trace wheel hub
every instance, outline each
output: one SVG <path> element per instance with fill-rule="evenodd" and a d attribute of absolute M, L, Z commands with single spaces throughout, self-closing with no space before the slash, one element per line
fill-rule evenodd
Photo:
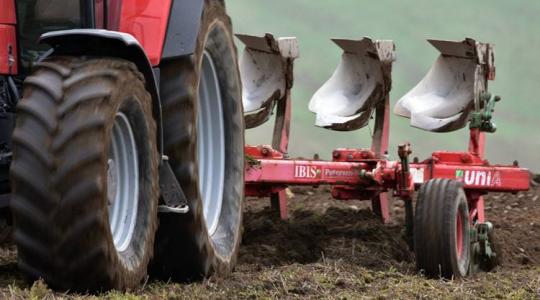
<path fill-rule="evenodd" d="M 107 192 L 108 196 L 108 206 L 112 205 L 115 199 L 117 190 L 117 169 L 115 161 L 111 159 L 108 159 L 108 167 L 107 172 L 108 178 L 107 176 L 108 188 Z"/>
<path fill-rule="evenodd" d="M 197 124 L 199 180 L 199 189 L 202 200 L 204 216 L 209 235 L 213 235 L 217 229 L 221 211 L 223 199 L 223 190 L 225 177 L 225 132 L 223 116 L 222 98 L 216 69 L 212 58 L 208 52 L 204 52 L 202 63 L 199 88 L 199 105 L 197 113 Z"/>
<path fill-rule="evenodd" d="M 139 171 L 137 151 L 134 135 L 128 118 L 124 113 L 120 112 L 116 114 L 111 136 L 108 164 L 107 181 L 108 211 L 110 228 L 114 244 L 117 251 L 121 252 L 127 249 L 131 242 L 136 223 L 139 197 Z"/>

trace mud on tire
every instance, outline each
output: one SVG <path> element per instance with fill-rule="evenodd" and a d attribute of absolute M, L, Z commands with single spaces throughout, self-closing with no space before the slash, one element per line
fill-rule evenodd
<path fill-rule="evenodd" d="M 206 0 L 195 52 L 191 57 L 162 62 L 161 75 L 161 92 L 163 108 L 163 122 L 165 154 L 169 156 L 169 162 L 188 199 L 190 211 L 184 215 L 160 214 L 160 223 L 156 239 L 156 255 L 152 267 L 153 273 L 164 279 L 187 280 L 197 280 L 212 273 L 227 274 L 234 268 L 241 237 L 242 213 L 242 205 L 244 193 L 244 129 L 241 96 L 241 86 L 230 20 L 225 11 L 223 1 Z M 212 231 L 205 220 L 205 211 L 203 198 L 208 199 L 203 190 L 210 184 L 204 177 L 204 172 L 198 147 L 206 147 L 217 152 L 224 150 L 224 164 L 217 163 L 214 168 L 223 168 L 222 197 L 221 208 L 217 207 L 218 215 Z M 223 140 L 222 144 L 207 140 L 201 142 L 198 138 L 205 138 L 201 131 L 201 114 L 208 113 L 208 102 L 204 108 L 202 79 L 209 60 L 218 82 L 217 88 L 219 95 L 210 106 L 218 106 L 217 99 L 221 98 L 221 116 L 223 124 Z M 212 151 L 202 155 L 213 155 Z M 217 117 L 214 122 L 220 122 Z"/>
<path fill-rule="evenodd" d="M 11 174 L 13 186 L 12 210 L 15 224 L 14 237 L 18 250 L 18 266 L 29 280 L 42 278 L 52 287 L 58 289 L 83 291 L 107 289 L 127 289 L 137 286 L 147 273 L 147 266 L 153 252 L 153 244 L 157 221 L 158 185 L 158 153 L 156 147 L 156 126 L 151 113 L 151 97 L 145 89 L 144 79 L 133 64 L 119 59 L 80 59 L 68 57 L 52 57 L 37 65 L 25 82 L 23 98 L 18 107 L 17 125 L 13 136 L 14 152 Z M 132 143 L 137 148 L 132 158 L 139 175 L 132 183 L 138 186 L 138 197 L 126 200 L 134 207 L 131 232 L 121 247 L 115 241 L 111 227 L 109 205 L 114 199 L 107 196 L 119 191 L 110 182 L 112 142 L 119 115 L 126 120 L 134 133 Z"/>

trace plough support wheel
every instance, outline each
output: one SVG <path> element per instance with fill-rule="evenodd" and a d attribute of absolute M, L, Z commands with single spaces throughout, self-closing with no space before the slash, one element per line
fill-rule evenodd
<path fill-rule="evenodd" d="M 418 194 L 414 226 L 414 248 L 418 270 L 423 271 L 428 277 L 458 278 L 465 277 L 468 272 L 470 260 L 470 231 L 467 199 L 461 183 L 453 180 L 443 179 L 432 179 L 422 186 Z"/>

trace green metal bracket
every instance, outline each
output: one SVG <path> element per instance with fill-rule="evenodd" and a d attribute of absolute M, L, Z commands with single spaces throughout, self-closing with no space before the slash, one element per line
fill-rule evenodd
<path fill-rule="evenodd" d="M 480 97 L 480 105 L 481 109 L 472 113 L 470 117 L 470 129 L 478 128 L 480 131 L 485 132 L 494 133 L 497 129 L 496 125 L 492 121 L 494 111 L 496 102 L 500 102 L 501 98 L 500 96 L 494 96 L 488 92 L 483 92 Z"/>
<path fill-rule="evenodd" d="M 478 224 L 478 242 L 479 240 L 481 254 L 486 257 L 491 258 L 494 254 L 494 253 L 489 240 L 489 234 L 491 230 L 493 230 L 491 223 L 485 223 L 481 224 Z"/>
<path fill-rule="evenodd" d="M 470 231 L 471 251 L 470 273 L 475 273 L 480 270 L 489 271 L 496 265 L 497 255 L 493 248 L 493 242 L 491 239 L 491 231 L 493 230 L 493 226 L 490 222 L 476 224 Z"/>

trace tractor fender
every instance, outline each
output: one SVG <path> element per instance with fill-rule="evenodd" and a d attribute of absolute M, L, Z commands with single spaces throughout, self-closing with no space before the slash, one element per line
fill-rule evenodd
<path fill-rule="evenodd" d="M 190 55 L 195 52 L 196 44 L 199 33 L 204 6 L 204 0 L 173 0 L 171 6 L 170 15 L 165 38 L 161 59 L 164 60 L 177 58 L 183 56 Z"/>
<path fill-rule="evenodd" d="M 146 87 L 152 98 L 152 105 L 153 113 L 158 129 L 157 135 L 158 139 L 158 151 L 163 155 L 163 144 L 162 121 L 161 103 L 158 86 L 159 78 L 159 68 L 153 69 L 151 64 L 147 56 L 139 42 L 131 35 L 127 33 L 97 29 L 74 29 L 72 30 L 67 30 L 47 32 L 41 36 L 39 42 L 47 44 L 51 46 L 54 54 L 58 55 L 93 56 L 101 56 L 122 58 L 135 64 L 144 77 L 146 82 Z"/>

